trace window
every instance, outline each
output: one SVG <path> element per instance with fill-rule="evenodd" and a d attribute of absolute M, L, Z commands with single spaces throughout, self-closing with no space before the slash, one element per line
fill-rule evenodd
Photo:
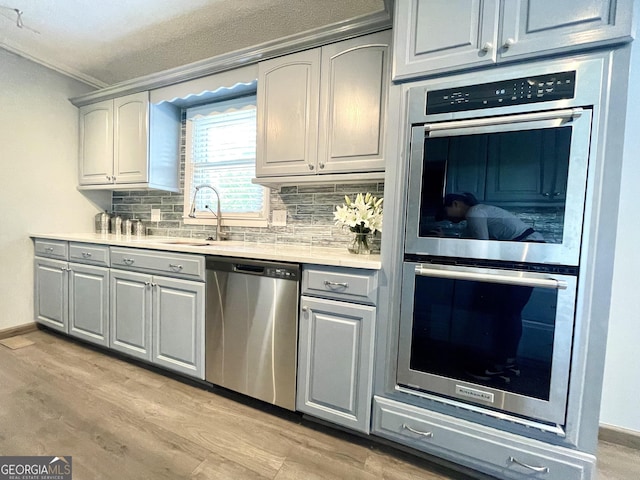
<path fill-rule="evenodd" d="M 249 96 L 186 109 L 185 201 L 184 206 L 184 224 L 216 224 L 217 197 L 211 189 L 205 188 L 198 191 L 195 200 L 195 219 L 189 216 L 195 189 L 199 185 L 211 185 L 219 191 L 222 225 L 267 226 L 268 192 L 263 186 L 251 184 L 251 179 L 255 177 L 256 135 L 256 96 Z"/>

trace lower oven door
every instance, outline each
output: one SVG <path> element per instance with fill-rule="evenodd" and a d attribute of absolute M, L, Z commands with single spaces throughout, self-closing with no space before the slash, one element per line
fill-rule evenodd
<path fill-rule="evenodd" d="M 575 310 L 576 276 L 564 274 L 506 270 L 495 268 L 439 265 L 404 262 L 397 381 L 398 385 L 519 416 L 559 425 L 564 424 L 565 418 Z"/>

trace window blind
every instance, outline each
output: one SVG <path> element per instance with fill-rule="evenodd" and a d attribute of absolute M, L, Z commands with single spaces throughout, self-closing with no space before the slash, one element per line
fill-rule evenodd
<path fill-rule="evenodd" d="M 251 180 L 255 175 L 256 135 L 256 113 L 255 96 L 251 96 L 187 109 L 187 121 L 190 122 L 187 157 L 190 167 L 189 198 L 192 198 L 196 185 L 209 184 L 213 186 L 220 192 L 222 216 L 261 216 L 263 212 L 264 189 L 260 186 L 252 184 Z M 216 196 L 210 189 L 203 189 L 198 194 L 196 201 L 196 211 L 216 210 Z"/>

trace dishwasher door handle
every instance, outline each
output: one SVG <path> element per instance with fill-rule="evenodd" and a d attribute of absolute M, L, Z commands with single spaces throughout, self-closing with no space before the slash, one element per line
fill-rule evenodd
<path fill-rule="evenodd" d="M 264 266 L 257 265 L 241 264 L 233 264 L 233 271 L 239 273 L 243 273 L 257 275 L 263 275 L 265 271 Z"/>

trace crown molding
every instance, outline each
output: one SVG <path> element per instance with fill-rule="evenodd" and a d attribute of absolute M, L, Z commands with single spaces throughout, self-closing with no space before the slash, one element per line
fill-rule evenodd
<path fill-rule="evenodd" d="M 264 60 L 313 48 L 343 40 L 384 30 L 390 29 L 392 25 L 392 0 L 385 0 L 385 9 L 375 13 L 362 16 L 304 32 L 195 62 L 182 66 L 151 74 L 115 84 L 87 94 L 69 99 L 76 106 L 81 106 L 130 94 L 163 87 L 255 63 Z"/>
<path fill-rule="evenodd" d="M 32 55 L 4 41 L 0 42 L 0 48 L 1 48 L 23 58 L 38 64 L 71 78 L 96 88 L 103 88 L 108 87 L 108 84 L 65 65 L 58 63 L 54 64 Z"/>

